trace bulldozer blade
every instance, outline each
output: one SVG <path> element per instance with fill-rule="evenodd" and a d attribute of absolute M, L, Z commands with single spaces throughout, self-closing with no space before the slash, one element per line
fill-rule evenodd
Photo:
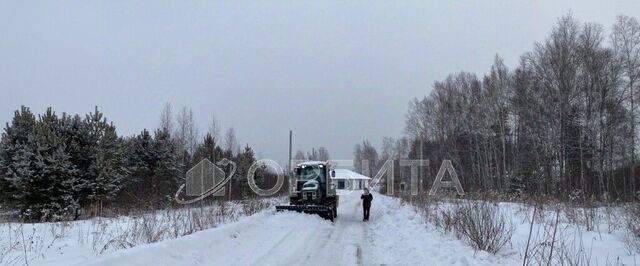
<path fill-rule="evenodd" d="M 310 214 L 316 214 L 325 219 L 333 221 L 333 213 L 331 208 L 326 206 L 310 205 L 285 205 L 281 206 L 276 206 L 276 211 L 280 212 L 283 211 L 293 211 Z"/>

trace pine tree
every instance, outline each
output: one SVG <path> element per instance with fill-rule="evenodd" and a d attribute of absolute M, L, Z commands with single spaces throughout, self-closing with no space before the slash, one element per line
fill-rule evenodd
<path fill-rule="evenodd" d="M 33 130 L 36 124 L 36 119 L 34 115 L 28 107 L 22 106 L 20 110 L 15 111 L 11 124 L 7 124 L 0 143 L 0 205 L 7 206 L 13 205 L 13 195 L 15 188 L 12 184 L 12 180 L 17 178 L 16 170 L 17 164 L 22 161 L 16 161 L 18 155 L 28 142 L 28 136 Z"/>
<path fill-rule="evenodd" d="M 173 142 L 169 133 L 158 129 L 155 133 L 153 152 L 155 156 L 155 168 L 153 172 L 152 186 L 155 188 L 154 193 L 154 199 L 159 203 L 158 207 L 163 207 L 172 201 L 172 197 L 177 189 L 179 184 L 184 182 L 183 166 L 180 157 L 177 156 L 176 149 L 177 149 Z"/>
<path fill-rule="evenodd" d="M 70 156 L 70 160 L 74 166 L 78 169 L 77 184 L 73 184 L 77 190 L 76 197 L 80 205 L 84 206 L 87 197 L 90 193 L 89 181 L 96 173 L 94 165 L 95 157 L 95 137 L 92 137 L 90 130 L 86 122 L 78 115 L 72 115 L 63 114 L 59 121 L 58 132 L 64 140 L 66 153 Z"/>
<path fill-rule="evenodd" d="M 148 182 L 153 173 L 155 156 L 152 149 L 154 144 L 153 138 L 145 128 L 141 133 L 134 137 L 125 140 L 124 146 L 125 154 L 124 158 L 125 162 L 125 166 L 129 174 L 122 183 L 123 188 L 121 189 L 119 198 L 123 204 L 127 203 L 131 205 L 147 205 L 151 199 L 150 195 L 152 190 L 151 186 Z"/>
<path fill-rule="evenodd" d="M 223 150 L 217 145 L 216 140 L 211 134 L 212 133 L 207 133 L 204 138 L 202 143 L 198 145 L 198 147 L 194 155 L 192 164 L 196 164 L 202 160 L 207 159 L 212 162 L 215 163 L 222 158 L 223 154 Z"/>
<path fill-rule="evenodd" d="M 109 125 L 103 115 L 96 106 L 94 112 L 87 114 L 81 124 L 79 140 L 81 138 L 81 149 L 76 155 L 76 161 L 78 168 L 82 171 L 81 182 L 81 193 L 80 197 L 83 205 L 86 206 L 92 204 L 96 199 L 104 197 L 103 185 L 102 181 L 97 180 L 101 173 L 98 163 L 98 156 L 108 154 L 115 151 L 100 150 L 100 143 Z M 110 160 L 106 158 L 101 158 L 104 160 Z M 102 165 L 104 168 L 109 166 Z M 106 145 L 101 148 L 107 148 Z M 115 135 L 115 127 L 113 132 Z M 99 163 L 105 163 L 104 161 Z"/>
<path fill-rule="evenodd" d="M 56 220 L 77 210 L 79 201 L 74 196 L 77 192 L 76 188 L 78 171 L 72 163 L 71 158 L 67 152 L 64 140 L 60 133 L 60 121 L 50 107 L 39 119 L 32 133 L 28 135 L 28 141 L 22 148 L 15 158 L 17 162 L 15 173 L 11 179 L 12 185 L 16 190 L 14 194 L 14 201 L 17 208 L 21 211 L 23 219 L 28 221 L 45 220 Z"/>
<path fill-rule="evenodd" d="M 235 174 L 233 182 L 234 186 L 233 190 L 240 191 L 241 198 L 246 198 L 249 194 L 251 190 L 247 182 L 247 175 L 248 171 L 252 164 L 256 161 L 254 153 L 251 147 L 247 144 L 244 148 L 238 155 L 236 159 L 237 167 L 236 176 Z"/>
<path fill-rule="evenodd" d="M 92 192 L 89 196 L 89 200 L 96 202 L 98 206 L 102 206 L 103 202 L 114 199 L 121 187 L 122 181 L 127 176 L 127 171 L 124 165 L 122 142 L 118 137 L 116 133 L 115 126 L 112 124 L 106 127 L 102 136 L 98 144 L 96 158 L 95 167 L 97 170 L 97 175 L 91 187 Z"/>
<path fill-rule="evenodd" d="M 182 166 L 181 158 L 176 151 L 177 148 L 168 131 L 158 129 L 153 138 L 147 130 L 143 130 L 138 136 L 125 141 L 125 163 L 127 170 L 127 177 L 122 184 L 122 189 L 120 193 L 121 200 L 126 202 L 139 204 L 151 208 L 162 208 L 172 201 L 172 197 L 177 190 L 179 184 L 184 182 L 184 175 L 182 172 Z"/>

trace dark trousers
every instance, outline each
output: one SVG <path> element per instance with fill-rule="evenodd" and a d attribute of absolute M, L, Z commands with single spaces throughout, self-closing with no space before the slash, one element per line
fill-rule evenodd
<path fill-rule="evenodd" d="M 370 208 L 370 206 L 363 206 L 363 212 L 364 218 L 365 220 L 369 220 Z"/>

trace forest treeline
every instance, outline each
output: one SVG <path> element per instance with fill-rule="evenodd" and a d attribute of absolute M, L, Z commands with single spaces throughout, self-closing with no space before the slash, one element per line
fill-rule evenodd
<path fill-rule="evenodd" d="M 58 115 L 50 108 L 44 113 L 36 116 L 29 108 L 24 106 L 17 110 L 11 122 L 6 125 L 0 143 L 0 208 L 16 210 L 21 219 L 28 221 L 42 221 L 76 219 L 82 216 L 101 215 L 105 209 L 110 211 L 124 209 L 147 210 L 170 207 L 175 204 L 174 196 L 179 186 L 184 183 L 185 172 L 204 158 L 216 163 L 223 158 L 229 158 L 237 164 L 236 175 L 225 189 L 226 193 L 225 199 L 242 199 L 252 195 L 246 181 L 246 172 L 256 160 L 253 150 L 248 144 L 241 150 L 232 127 L 226 130 L 223 141 L 219 136 L 220 128 L 214 117 L 211 122 L 209 131 L 201 138 L 191 110 L 185 107 L 175 117 L 170 104 L 166 104 L 162 112 L 159 127 L 152 132 L 145 129 L 136 135 L 124 137 L 118 135 L 114 124 L 109 122 L 97 108 L 86 116 L 62 114 Z M 261 186 L 269 174 L 256 174 L 256 182 Z"/>
<path fill-rule="evenodd" d="M 399 140 L 385 139 L 381 159 L 368 140 L 355 146 L 354 157 L 378 161 L 378 168 L 389 155 L 395 158 L 429 159 L 430 163 L 428 178 L 422 184 L 422 190 L 430 185 L 443 158 L 452 160 L 465 190 L 477 191 L 550 196 L 563 199 L 632 200 L 639 196 L 640 184 L 637 153 L 638 93 L 640 86 L 640 27 L 636 18 L 619 16 L 608 35 L 600 24 L 582 23 L 569 14 L 559 19 L 546 39 L 535 44 L 533 50 L 522 55 L 517 66 L 510 70 L 497 55 L 488 74 L 478 77 L 475 73 L 463 72 L 451 74 L 443 80 L 435 82 L 429 95 L 411 100 L 406 117 L 406 137 Z M 397 171 L 399 182 L 409 177 L 405 170 Z"/>
<path fill-rule="evenodd" d="M 636 18 L 619 16 L 607 35 L 603 26 L 593 23 L 581 23 L 570 14 L 558 20 L 547 38 L 522 55 L 517 66 L 510 70 L 497 55 L 488 73 L 480 77 L 473 73 L 459 72 L 434 83 L 429 95 L 411 100 L 406 117 L 405 136 L 399 139 L 384 138 L 380 154 L 367 139 L 354 147 L 355 169 L 363 173 L 362 158 L 370 161 L 368 172 L 375 174 L 387 159 L 429 159 L 430 166 L 426 172 L 421 172 L 420 191 L 427 191 L 443 159 L 451 159 L 466 191 L 492 191 L 517 195 L 545 195 L 563 199 L 632 200 L 639 198 L 640 184 L 637 153 L 638 100 L 640 85 L 640 26 Z M 252 196 L 245 179 L 248 168 L 256 159 L 250 145 L 241 148 L 231 127 L 221 136 L 218 122 L 212 118 L 208 132 L 201 137 L 191 110 L 185 107 L 175 114 L 167 103 L 160 116 L 160 125 L 153 131 L 143 130 L 134 136 L 118 136 L 116 129 L 97 108 L 85 116 L 55 113 L 51 108 L 36 116 L 28 107 L 21 107 L 4 129 L 0 143 L 0 208 L 17 210 L 24 220 L 53 220 L 100 214 L 104 210 L 128 207 L 155 209 L 171 206 L 178 186 L 184 183 L 184 172 L 205 157 L 214 163 L 223 158 L 233 159 L 239 170 L 226 189 L 227 199 L 240 199 Z M 329 151 L 321 147 L 305 154 L 299 150 L 294 159 L 329 160 Z M 402 188 L 408 184 L 409 168 L 397 166 L 395 187 Z"/>

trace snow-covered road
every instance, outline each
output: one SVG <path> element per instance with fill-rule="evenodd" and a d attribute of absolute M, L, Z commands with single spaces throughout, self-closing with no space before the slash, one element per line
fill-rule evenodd
<path fill-rule="evenodd" d="M 402 204 L 398 199 L 375 194 L 371 214 L 371 222 L 362 222 L 360 191 L 341 196 L 337 219 L 334 224 L 317 216 L 287 212 L 285 213 L 265 212 L 241 219 L 240 221 L 180 238 L 119 251 L 101 257 L 82 265 L 295 265 L 484 265 L 505 264 L 493 256 L 483 253 L 474 254 L 471 248 L 455 239 L 429 229 L 423 219 L 410 207 Z"/>

